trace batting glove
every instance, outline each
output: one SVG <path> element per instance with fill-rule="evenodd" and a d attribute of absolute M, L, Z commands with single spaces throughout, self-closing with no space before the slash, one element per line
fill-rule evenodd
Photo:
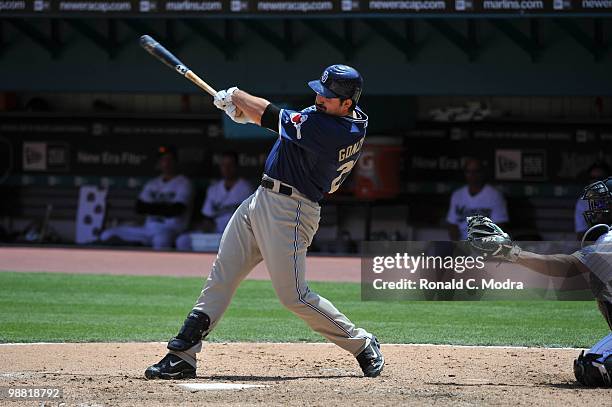
<path fill-rule="evenodd" d="M 213 99 L 213 102 L 216 107 L 222 110 L 226 108 L 228 104 L 232 103 L 232 96 L 234 92 L 239 89 L 236 87 L 232 87 L 226 90 L 221 90 L 217 92 Z"/>
<path fill-rule="evenodd" d="M 237 123 L 242 124 L 250 123 L 250 121 L 243 112 L 238 109 L 233 103 L 229 102 L 226 106 L 224 110 L 227 115 L 234 121 Z"/>
<path fill-rule="evenodd" d="M 232 97 L 234 93 L 234 92 L 238 90 L 238 88 L 234 86 L 230 88 L 225 91 L 226 92 L 225 99 L 224 99 L 226 102 L 227 103 L 233 102 Z"/>
<path fill-rule="evenodd" d="M 217 92 L 213 99 L 213 102 L 216 107 L 222 110 L 224 110 L 227 106 L 226 97 L 227 99 L 227 92 L 226 90 L 222 90 Z"/>

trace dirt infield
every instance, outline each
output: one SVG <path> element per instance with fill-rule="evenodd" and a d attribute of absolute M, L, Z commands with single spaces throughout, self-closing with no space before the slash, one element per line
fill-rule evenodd
<path fill-rule="evenodd" d="M 610 405 L 612 389 L 587 389 L 575 384 L 570 366 L 577 350 L 394 345 L 382 345 L 388 363 L 382 376 L 375 379 L 362 378 L 356 361 L 337 347 L 327 344 L 256 344 L 246 343 L 208 344 L 201 355 L 197 379 L 185 381 L 146 381 L 142 374 L 147 365 L 163 356 L 165 343 L 46 344 L 0 345 L 0 386 L 58 386 L 63 388 L 65 406 L 111 406 L 246 405 L 339 405 L 343 400 L 352 405 L 388 406 L 409 405 L 583 405 Z M 236 383 L 259 384 L 267 387 L 238 390 L 212 390 L 192 392 L 178 386 L 184 383 Z M 20 406 L 41 404 L 19 402 Z"/>

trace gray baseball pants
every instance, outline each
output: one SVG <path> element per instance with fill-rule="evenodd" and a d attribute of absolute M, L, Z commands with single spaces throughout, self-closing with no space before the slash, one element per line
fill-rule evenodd
<path fill-rule="evenodd" d="M 253 195 L 246 199 L 235 212 L 223 234 L 218 255 L 194 309 L 210 316 L 211 323 L 207 333 L 211 331 L 219 321 L 227 308 L 239 284 L 257 264 L 263 260 L 269 272 L 273 287 L 281 303 L 292 312 L 304 320 L 313 330 L 354 355 L 358 355 L 367 345 L 372 335 L 363 329 L 357 327 L 329 301 L 310 290 L 305 278 L 305 264 L 306 252 L 317 230 L 320 217 L 320 205 L 295 192 L 291 197 L 276 192 L 280 183 L 275 180 L 275 191 L 260 186 Z M 195 366 L 196 362 L 195 354 L 201 350 L 201 343 L 185 352 L 173 352 Z"/>

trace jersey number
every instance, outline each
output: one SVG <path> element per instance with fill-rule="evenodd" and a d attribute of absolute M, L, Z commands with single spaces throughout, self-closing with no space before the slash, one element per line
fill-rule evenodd
<path fill-rule="evenodd" d="M 345 163 L 340 166 L 337 170 L 340 174 L 332 181 L 330 190 L 329 191 L 330 194 L 338 190 L 342 183 L 350 172 L 354 166 L 357 160 L 353 160 Z"/>

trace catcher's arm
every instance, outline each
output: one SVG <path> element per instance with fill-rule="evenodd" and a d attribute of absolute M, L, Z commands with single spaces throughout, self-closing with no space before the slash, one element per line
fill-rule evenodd
<path fill-rule="evenodd" d="M 517 259 L 517 263 L 532 270 L 545 275 L 556 277 L 571 277 L 583 273 L 588 273 L 589 269 L 573 255 L 561 254 L 543 255 L 522 250 Z"/>
<path fill-rule="evenodd" d="M 517 263 L 532 270 L 545 275 L 559 277 L 568 277 L 589 271 L 574 255 L 560 254 L 544 255 L 521 250 L 519 246 L 511 240 L 510 236 L 488 218 L 483 216 L 468 217 L 468 241 L 473 248 L 482 253 L 490 255 L 491 257 Z"/>

